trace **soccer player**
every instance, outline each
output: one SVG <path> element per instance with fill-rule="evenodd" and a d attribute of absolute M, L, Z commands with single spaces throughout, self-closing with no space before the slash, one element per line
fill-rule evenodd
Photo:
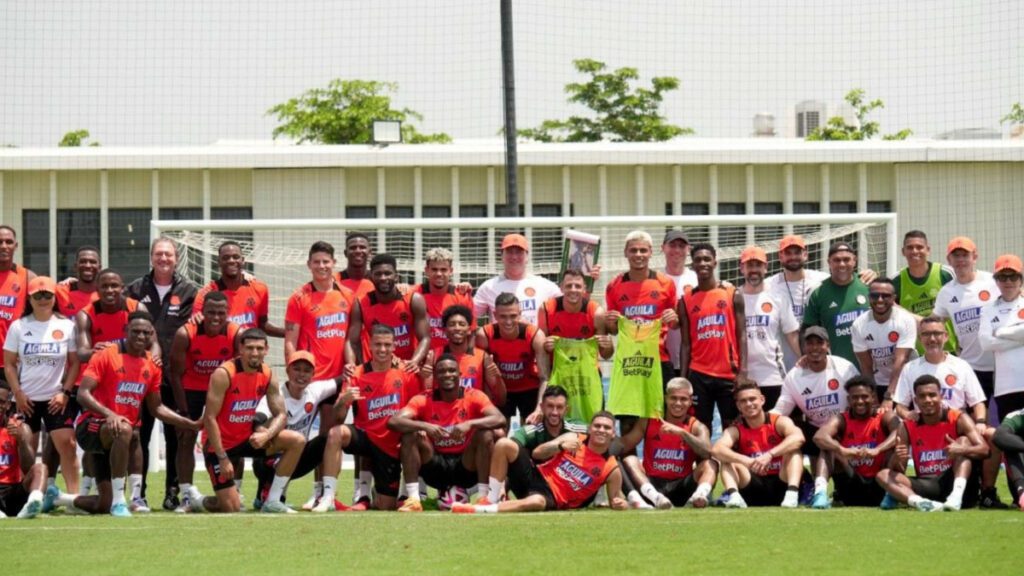
<path fill-rule="evenodd" d="M 724 426 L 737 416 L 737 405 L 732 398 L 736 384 L 747 380 L 747 348 L 745 306 L 744 296 L 732 286 L 719 282 L 715 275 L 717 256 L 715 248 L 707 243 L 695 244 L 691 252 L 692 264 L 698 279 L 697 287 L 684 293 L 677 304 L 681 335 L 680 375 L 686 377 L 693 384 L 697 418 L 707 427 L 711 427 L 716 404 Z"/>
<path fill-rule="evenodd" d="M 299 433 L 285 428 L 288 416 L 280 387 L 269 365 L 263 363 L 268 350 L 267 335 L 258 328 L 250 328 L 239 335 L 240 353 L 238 357 L 219 366 L 210 377 L 203 419 L 203 446 L 206 465 L 216 496 L 201 497 L 190 502 L 193 512 L 208 511 L 218 513 L 238 512 L 241 508 L 240 494 L 235 485 L 234 467 L 244 458 L 264 458 L 280 454 L 271 485 L 261 510 L 267 513 L 295 513 L 280 500 L 305 447 L 305 437 Z M 254 432 L 255 413 L 259 402 L 265 397 L 272 418 Z"/>
<path fill-rule="evenodd" d="M 31 444 L 32 432 L 22 418 L 13 411 L 12 394 L 7 382 L 0 382 L 0 422 L 3 426 L 0 430 L 0 519 L 16 514 L 18 519 L 32 519 L 42 510 L 43 494 L 47 480 L 46 464 L 36 462 L 35 454 Z"/>
<path fill-rule="evenodd" d="M 220 271 L 220 278 L 214 280 L 199 290 L 194 303 L 193 310 L 198 313 L 202 312 L 205 295 L 212 292 L 222 292 L 227 298 L 229 307 L 227 321 L 236 325 L 243 331 L 249 328 L 258 327 L 270 336 L 277 337 L 285 337 L 285 329 L 269 322 L 269 292 L 266 284 L 252 277 L 247 277 L 245 270 L 245 261 L 241 246 L 235 241 L 226 241 L 218 247 L 218 264 Z"/>
<path fill-rule="evenodd" d="M 16 234 L 12 227 L 5 225 L 0 225 L 0 291 L 5 297 L 0 299 L 0 348 L 2 348 L 10 326 L 13 321 L 22 316 L 26 309 L 28 296 L 27 291 L 29 281 L 37 277 L 35 273 L 15 263 L 14 259 L 18 246 Z M 0 368 L 0 378 L 6 380 L 6 371 Z M 0 367 L 3 368 L 3 361 L 0 357 Z"/>
<path fill-rule="evenodd" d="M 756 247 L 747 247 L 740 255 L 741 271 L 745 279 L 742 290 L 746 323 L 747 363 L 748 376 L 758 384 L 766 399 L 766 406 L 774 406 L 778 399 L 786 372 L 783 348 L 778 338 L 780 332 L 784 336 L 789 354 L 799 354 L 799 320 L 794 316 L 791 305 L 779 299 L 771 292 L 765 289 L 764 276 L 767 270 L 767 255 L 763 249 Z"/>
<path fill-rule="evenodd" d="M 1024 410 L 1018 410 L 1007 415 L 996 431 L 992 441 L 1003 452 L 1007 466 L 1007 478 L 1011 493 L 1018 508 L 1024 512 Z"/>
<path fill-rule="evenodd" d="M 579 269 L 567 269 L 563 274 L 561 285 L 562 296 L 551 298 L 545 302 L 538 319 L 538 327 L 547 337 L 545 341 L 545 351 L 550 355 L 554 349 L 554 343 L 557 338 L 584 339 L 596 337 L 601 358 L 610 359 L 614 352 L 613 342 L 608 335 L 604 309 L 595 301 L 590 299 L 586 292 L 585 276 Z"/>
<path fill-rule="evenodd" d="M 980 340 L 980 321 L 982 308 L 990 304 L 999 291 L 991 273 L 977 270 L 976 265 L 978 256 L 976 246 L 972 240 L 962 236 L 951 239 L 947 247 L 947 261 L 954 270 L 954 280 L 944 285 L 937 296 L 933 313 L 940 318 L 951 320 L 959 348 L 959 357 L 972 366 L 986 398 L 992 399 L 994 391 L 994 374 L 995 364 L 992 351 L 983 351 Z"/>
<path fill-rule="evenodd" d="M 1021 290 L 1024 279 L 1021 259 L 1017 255 L 1007 254 L 997 258 L 994 268 L 994 277 L 999 290 L 999 297 L 987 305 L 983 306 L 979 332 L 982 349 L 994 353 L 995 369 L 994 396 L 999 419 L 1004 419 L 1010 413 L 1024 408 L 1024 381 L 1019 376 L 1024 367 L 1024 297 Z"/>
<path fill-rule="evenodd" d="M 922 511 L 959 510 L 963 507 L 973 507 L 978 487 L 968 488 L 972 458 L 982 459 L 987 455 L 988 449 L 970 417 L 954 409 L 944 408 L 942 401 L 941 385 L 934 376 L 923 375 L 913 383 L 915 402 L 920 409 L 915 418 L 905 419 L 898 433 L 894 457 L 888 469 L 880 470 L 875 478 L 892 498 Z M 910 479 L 904 472 L 907 459 L 912 454 L 916 476 Z"/>
<path fill-rule="evenodd" d="M 803 471 L 801 446 L 804 442 L 804 435 L 788 416 L 765 412 L 764 397 L 754 382 L 737 383 L 734 394 L 739 417 L 725 429 L 711 450 L 712 456 L 721 463 L 721 479 L 725 490 L 720 500 L 726 507 L 743 508 L 749 506 L 781 506 L 787 508 L 797 508 L 799 498 L 799 485 Z"/>
<path fill-rule="evenodd" d="M 608 453 L 615 435 L 615 418 L 610 412 L 600 411 L 593 416 L 587 434 L 565 434 L 536 448 L 544 462 L 538 465 L 523 450 L 508 469 L 509 487 L 518 499 L 492 504 L 453 504 L 452 513 L 501 513 L 575 509 L 584 507 L 592 501 L 601 487 L 605 487 L 612 510 L 624 510 L 628 507 L 621 490 L 622 476 L 616 458 Z"/>
<path fill-rule="evenodd" d="M 467 390 L 471 388 L 485 393 L 497 407 L 505 404 L 507 395 L 500 371 L 492 355 L 475 345 L 475 331 L 472 327 L 474 323 L 471 308 L 460 305 L 454 305 L 445 309 L 442 316 L 442 322 L 446 333 L 445 344 L 432 350 L 419 373 L 424 389 L 429 390 L 433 388 L 433 358 L 438 358 L 444 354 L 450 354 L 458 361 L 460 372 L 460 385 Z"/>
<path fill-rule="evenodd" d="M 650 268 L 650 260 L 653 252 L 651 236 L 647 232 L 636 230 L 626 234 L 624 254 L 629 266 L 628 271 L 612 279 L 606 287 L 605 302 L 607 309 L 605 316 L 607 332 L 612 335 L 618 334 L 618 321 L 620 316 L 642 323 L 661 320 L 659 348 L 663 384 L 675 375 L 667 347 L 666 337 L 669 329 L 678 328 L 680 320 L 676 310 L 677 294 L 674 282 L 667 276 Z"/>
<path fill-rule="evenodd" d="M 57 286 L 56 297 L 58 311 L 69 318 L 74 318 L 78 311 L 83 310 L 90 304 L 98 299 L 98 276 L 101 269 L 99 251 L 95 246 L 82 246 L 76 251 L 75 272 L 75 277 L 65 284 L 60 282 Z"/>
<path fill-rule="evenodd" d="M 76 439 L 88 458 L 92 458 L 98 492 L 98 496 L 80 496 L 60 493 L 55 487 L 48 487 L 45 500 L 67 507 L 71 511 L 80 510 L 92 514 L 110 513 L 114 517 L 131 517 L 124 493 L 134 427 L 139 425 L 143 407 L 155 417 L 173 427 L 198 431 L 200 423 L 178 415 L 161 402 L 160 391 L 162 372 L 150 352 L 156 333 L 152 317 L 147 311 L 138 310 L 129 314 L 125 341 L 115 346 L 109 346 L 92 356 L 79 390 L 79 402 L 83 410 L 76 423 Z"/>
<path fill-rule="evenodd" d="M 906 362 L 914 356 L 917 331 L 915 317 L 902 308 L 894 306 L 895 291 L 892 282 L 886 278 L 879 278 L 872 281 L 869 287 L 870 313 L 861 315 L 852 324 L 852 345 L 861 374 L 874 377 L 883 409 L 893 410 L 893 397 L 900 374 Z"/>
<path fill-rule="evenodd" d="M 522 319 L 529 324 L 536 326 L 539 309 L 549 298 L 562 295 L 557 285 L 543 277 L 532 274 L 527 270 L 530 248 L 527 240 L 522 234 L 507 234 L 501 242 L 502 273 L 485 281 L 478 289 L 473 299 L 474 305 L 474 313 L 477 318 L 488 318 L 492 323 L 495 319 L 497 297 L 503 293 L 513 293 L 521 304 Z"/>
<path fill-rule="evenodd" d="M 480 492 L 486 492 L 494 441 L 494 430 L 503 429 L 507 423 L 503 415 L 482 392 L 471 388 L 465 389 L 459 385 L 459 363 L 451 354 L 442 354 L 435 363 L 434 370 L 435 388 L 412 398 L 404 408 L 388 420 L 388 428 L 402 434 L 401 455 L 408 497 L 399 510 L 403 512 L 419 512 L 423 510 L 416 479 L 421 476 L 428 485 L 437 489 L 442 496 L 442 503 L 466 502 L 466 491 L 475 484 Z"/>
<path fill-rule="evenodd" d="M 312 426 L 317 415 L 316 407 L 337 393 L 340 378 L 312 381 L 315 370 L 315 359 L 309 351 L 299 351 L 292 355 L 286 368 L 288 378 L 283 387 L 283 396 L 287 418 L 286 429 L 300 434 L 307 440 L 297 464 L 291 475 L 292 480 L 302 477 L 321 466 L 323 470 L 322 491 L 309 510 L 319 513 L 348 509 L 336 499 L 337 478 L 341 467 L 341 432 L 338 426 L 332 427 L 328 434 L 320 434 L 311 439 Z M 254 469 L 260 482 L 257 502 L 261 508 L 271 486 L 275 468 L 260 459 L 254 461 Z M 266 423 L 273 417 L 266 395 L 256 408 L 257 430 L 265 429 Z"/>
<path fill-rule="evenodd" d="M 191 282 L 177 272 L 178 254 L 174 241 L 165 236 L 152 241 L 150 252 L 151 271 L 130 283 L 125 289 L 125 295 L 135 300 L 152 315 L 156 332 L 156 339 L 161 351 L 160 366 L 170 366 L 170 353 L 175 332 L 191 318 L 197 288 Z M 180 503 L 177 492 L 176 453 L 178 444 L 176 431 L 164 423 L 164 435 L 166 464 L 164 510 L 175 510 Z M 132 502 L 141 510 L 149 507 L 146 501 L 147 477 L 149 466 L 149 445 L 155 420 L 144 410 L 139 440 L 142 452 L 141 484 L 132 484 Z M 175 406 L 168 370 L 164 372 L 164 380 L 160 387 L 161 401 L 168 406 Z"/>
<path fill-rule="evenodd" d="M 424 273 L 426 281 L 412 287 L 412 292 L 420 294 L 425 303 L 430 332 L 431 347 L 440 348 L 448 343 L 443 317 L 445 310 L 452 306 L 459 305 L 471 309 L 473 306 L 471 294 L 464 293 L 451 282 L 453 271 L 453 253 L 445 248 L 437 247 L 426 251 Z M 471 326 L 472 331 L 476 329 L 475 321 Z"/>
<path fill-rule="evenodd" d="M 200 322 L 183 325 L 175 335 L 171 353 L 171 381 L 178 413 L 194 420 L 202 419 L 211 376 L 218 367 L 235 357 L 238 346 L 236 339 L 241 330 L 239 326 L 229 321 L 229 298 L 224 292 L 213 291 L 206 294 L 202 304 Z M 182 504 L 174 511 L 184 513 L 191 509 L 191 501 L 201 499 L 202 495 L 193 484 L 195 464 L 195 447 L 197 435 L 191 431 L 179 431 L 177 461 L 179 497 Z"/>
<path fill-rule="evenodd" d="M 352 232 L 346 236 L 343 254 L 346 259 L 346 269 L 334 274 L 335 281 L 340 285 L 347 288 L 353 292 L 357 301 L 374 289 L 373 284 L 369 278 L 369 262 L 372 256 L 372 251 L 368 236 L 361 232 Z"/>
<path fill-rule="evenodd" d="M 414 292 L 404 295 L 397 288 L 398 275 L 396 258 L 389 254 L 378 254 L 370 261 L 370 274 L 374 289 L 359 300 L 361 319 L 353 324 L 352 329 L 361 328 L 362 356 L 364 360 L 370 356 L 370 335 L 372 327 L 381 324 L 392 328 L 395 336 L 394 356 L 406 362 L 408 369 L 418 369 L 425 359 L 430 349 L 430 328 L 427 316 L 427 311 L 423 296 Z"/>
<path fill-rule="evenodd" d="M 695 287 L 697 283 L 696 273 L 685 265 L 690 252 L 690 242 L 686 233 L 679 230 L 669 230 L 665 234 L 661 248 L 665 261 L 664 274 L 675 284 L 675 292 L 677 296 L 683 294 L 686 287 Z M 679 373 L 679 356 L 681 335 L 678 327 L 668 330 L 666 337 L 666 348 L 673 366 L 672 375 Z"/>
<path fill-rule="evenodd" d="M 372 327 L 370 343 L 371 360 L 357 367 L 335 405 L 336 422 L 344 422 L 351 406 L 354 411 L 353 423 L 340 425 L 341 444 L 345 452 L 354 456 L 369 458 L 377 498 L 374 504 L 377 510 L 392 510 L 396 508 L 401 473 L 400 450 L 401 435 L 387 427 L 388 419 L 399 412 L 409 399 L 421 391 L 416 376 L 398 367 L 394 357 L 395 338 L 393 330 L 385 325 L 379 324 Z M 354 510 L 367 510 L 369 497 L 369 486 L 357 487 L 357 499 L 353 506 Z M 359 483 L 369 484 L 360 478 Z"/>
<path fill-rule="evenodd" d="M 710 458 L 711 445 L 709 429 L 691 415 L 693 387 L 686 379 L 677 377 L 670 380 L 666 387 L 666 410 L 664 419 L 643 419 L 621 439 L 624 451 L 629 452 L 642 441 L 645 445 L 642 464 L 635 454 L 627 455 L 623 461 L 629 483 L 639 487 L 639 494 L 634 491 L 627 494 L 627 501 L 635 507 L 641 508 L 650 506 L 642 502 L 642 498 L 661 509 L 690 505 L 696 508 L 705 508 L 717 477 L 718 464 Z"/>
<path fill-rule="evenodd" d="M 876 480 L 877 474 L 887 462 L 889 454 L 896 444 L 896 434 L 900 427 L 900 419 L 891 412 L 878 411 L 874 379 L 858 375 L 847 380 L 843 385 L 846 392 L 848 409 L 832 417 L 814 434 L 813 440 L 823 455 L 815 463 L 815 477 L 812 507 L 816 509 L 826 509 L 831 507 L 827 492 L 828 478 L 832 477 L 835 486 L 833 498 L 846 506 L 878 506 L 886 493 Z"/>
<path fill-rule="evenodd" d="M 926 234 L 920 230 L 911 230 L 904 235 L 902 253 L 908 264 L 893 281 L 896 303 L 919 318 L 931 315 L 941 288 L 953 280 L 953 274 L 945 267 L 939 263 L 929 261 L 930 249 Z M 947 351 L 956 352 L 956 336 L 947 340 Z M 917 353 L 924 353 L 923 343 L 917 343 Z"/>
<path fill-rule="evenodd" d="M 830 274 L 811 294 L 807 301 L 802 322 L 803 327 L 812 326 L 822 326 L 828 331 L 832 354 L 842 357 L 853 364 L 858 362 L 852 343 L 853 322 L 868 309 L 868 286 L 854 274 L 857 264 L 857 256 L 851 245 L 845 242 L 836 242 L 829 248 L 828 259 Z"/>
<path fill-rule="evenodd" d="M 536 423 L 540 418 L 540 399 L 547 384 L 549 362 L 544 347 L 545 333 L 521 319 L 521 311 L 519 299 L 513 293 L 502 293 L 496 298 L 493 316 L 494 322 L 478 328 L 475 345 L 491 354 L 498 366 L 506 391 L 506 401 L 501 410 L 509 423 L 518 409 L 521 422 L 529 424 Z"/>

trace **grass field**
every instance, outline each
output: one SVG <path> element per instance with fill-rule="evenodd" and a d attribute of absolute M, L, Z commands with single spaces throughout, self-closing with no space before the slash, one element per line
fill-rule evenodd
<path fill-rule="evenodd" d="M 162 512 L 132 518 L 43 516 L 33 521 L 0 520 L 6 574 L 233 574 L 258 571 L 263 574 L 511 574 L 569 573 L 754 574 L 1020 574 L 1024 547 L 1024 513 L 966 510 L 958 513 L 929 513 L 835 508 L 829 511 L 764 509 L 734 510 L 711 509 L 656 512 L 614 512 L 602 510 L 524 515 L 457 516 L 433 511 L 411 516 L 379 512 L 276 516 L 251 513 L 230 516 L 198 515 L 177 516 Z M 312 486 L 305 479 L 288 490 L 290 503 L 304 502 Z M 347 497 L 351 495 L 351 479 L 339 492 Z M 161 475 L 151 476 L 152 487 L 162 486 Z"/>

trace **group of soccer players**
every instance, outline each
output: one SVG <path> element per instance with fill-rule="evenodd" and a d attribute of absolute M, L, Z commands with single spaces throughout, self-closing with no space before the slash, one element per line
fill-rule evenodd
<path fill-rule="evenodd" d="M 741 286 L 718 280 L 716 248 L 672 229 L 663 238 L 664 272 L 652 269 L 653 238 L 641 230 L 626 235 L 623 254 L 629 269 L 608 281 L 602 306 L 587 293 L 584 273 L 570 268 L 557 284 L 529 272 L 529 240 L 509 233 L 501 242 L 502 272 L 477 288 L 453 282 L 453 252 L 441 247 L 426 251 L 423 284 L 403 285 L 393 255 L 373 254 L 368 236 L 353 232 L 344 241 L 345 268 L 338 273 L 334 246 L 319 240 L 308 251 L 309 280 L 290 296 L 282 327 L 270 322 L 268 287 L 246 272 L 242 246 L 228 241 L 218 248 L 219 278 L 198 289 L 178 273 L 175 242 L 161 237 L 151 247 L 152 271 L 127 286 L 116 271 L 102 268 L 96 247 L 80 248 L 73 278 L 57 283 L 14 264 L 15 230 L 0 225 L 0 339 L 4 350 L 0 405 L 0 514 L 28 518 L 53 509 L 125 517 L 150 511 L 144 489 L 153 420 L 164 422 L 168 470 L 164 508 L 178 512 L 237 512 L 247 507 L 242 488 L 246 458 L 258 483 L 253 505 L 266 512 L 295 513 L 286 503 L 289 481 L 313 473 L 315 494 L 301 508 L 315 512 L 370 509 L 421 512 L 427 485 L 437 490 L 439 507 L 461 514 L 572 509 L 593 503 L 617 510 L 709 506 L 874 506 L 953 511 L 968 506 L 1003 508 L 994 483 L 1004 460 L 1014 504 L 1024 510 L 1024 386 L 1012 374 L 1024 366 L 1024 267 L 1016 255 L 999 256 L 993 274 L 976 270 L 977 250 L 970 238 L 954 238 L 947 247 L 948 267 L 932 262 L 925 233 L 908 232 L 902 249 L 909 265 L 893 280 L 859 268 L 853 246 L 839 241 L 828 249 L 829 274 L 807 269 L 808 248 L 800 236 L 785 236 L 777 249 L 782 271 L 768 278 L 769 257 L 762 247 L 747 247 L 740 256 Z M 644 326 L 653 328 L 648 373 L 658 393 L 655 409 L 606 411 L 603 397 L 582 413 L 580 391 L 547 383 L 559 368 L 558 341 L 593 339 L 600 357 L 610 360 Z M 353 503 L 343 504 L 337 489 L 343 453 L 355 458 Z M 283 382 L 266 361 L 269 338 L 283 338 L 286 366 Z M 193 477 L 197 442 L 213 491 L 205 496 Z M 612 374 L 610 396 L 623 397 L 636 382 Z M 724 429 L 712 443 L 716 410 Z M 54 483 L 59 469 L 66 493 Z"/>

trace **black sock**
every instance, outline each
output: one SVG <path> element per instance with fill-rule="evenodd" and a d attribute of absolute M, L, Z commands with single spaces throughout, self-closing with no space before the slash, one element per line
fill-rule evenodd
<path fill-rule="evenodd" d="M 787 487 L 787 491 L 798 492 L 799 492 L 799 486 L 789 485 Z"/>
<path fill-rule="evenodd" d="M 731 489 L 727 489 L 723 494 L 726 495 L 730 495 L 737 492 L 737 490 L 733 488 L 729 488 Z"/>

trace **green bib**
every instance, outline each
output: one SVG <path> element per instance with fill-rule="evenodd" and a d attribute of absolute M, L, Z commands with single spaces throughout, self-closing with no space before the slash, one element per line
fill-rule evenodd
<path fill-rule="evenodd" d="M 900 294 L 899 305 L 922 318 L 931 314 L 934 308 L 936 298 L 943 285 L 942 280 L 942 266 L 937 263 L 931 263 L 928 275 L 923 284 L 918 284 L 913 281 L 909 273 L 909 268 L 902 269 L 900 273 Z M 957 340 L 951 320 L 945 322 L 948 339 L 944 349 L 948 352 L 956 352 L 957 346 Z M 922 344 L 918 340 L 916 347 L 919 354 L 923 356 L 925 352 Z"/>
<path fill-rule="evenodd" d="M 568 404 L 567 419 L 589 422 L 593 414 L 601 410 L 603 405 L 603 389 L 597 362 L 598 346 L 596 339 L 592 338 L 584 340 L 564 338 L 558 338 L 555 342 L 553 353 L 553 367 L 548 386 L 559 386 L 567 390 L 568 396 Z"/>
<path fill-rule="evenodd" d="M 620 315 L 618 323 L 618 336 L 607 409 L 616 415 L 627 415 L 645 418 L 661 418 L 663 409 L 662 379 L 659 348 L 660 320 L 638 324 Z"/>

